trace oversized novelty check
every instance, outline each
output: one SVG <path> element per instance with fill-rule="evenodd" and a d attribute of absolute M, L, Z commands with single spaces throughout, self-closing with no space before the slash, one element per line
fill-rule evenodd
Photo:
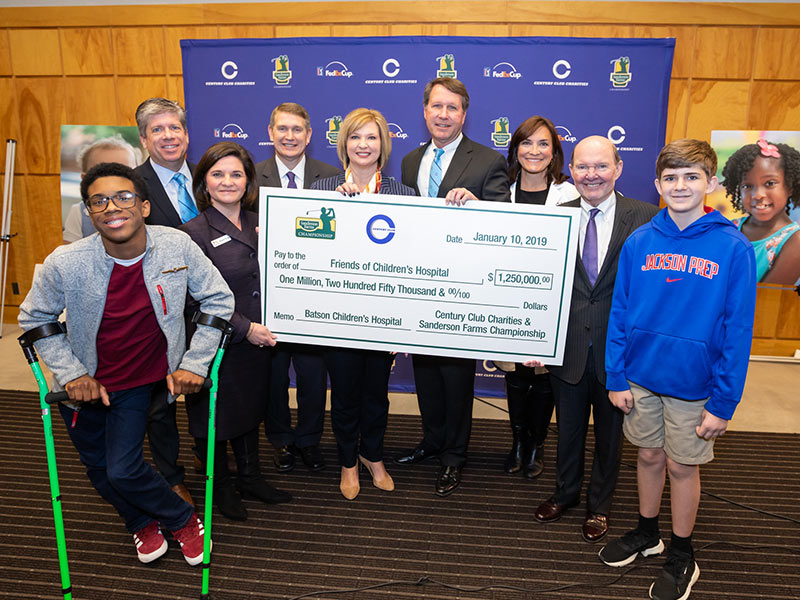
<path fill-rule="evenodd" d="M 440 199 L 365 194 L 349 197 L 336 192 L 260 188 L 260 249 L 264 323 L 283 341 L 469 358 L 519 361 L 533 356 L 548 364 L 562 364 L 571 295 L 579 225 L 579 208 L 549 208 L 493 202 L 471 202 L 461 207 L 448 206 Z"/>

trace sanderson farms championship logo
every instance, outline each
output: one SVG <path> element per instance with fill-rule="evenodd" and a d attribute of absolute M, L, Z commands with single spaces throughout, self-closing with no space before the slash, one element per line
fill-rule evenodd
<path fill-rule="evenodd" d="M 336 146 L 341 125 L 343 120 L 340 115 L 335 115 L 325 120 L 328 126 L 325 136 L 331 146 Z"/>
<path fill-rule="evenodd" d="M 336 226 L 334 209 L 323 207 L 319 210 L 314 210 L 310 211 L 304 216 L 296 217 L 295 228 L 296 237 L 326 239 L 334 239 Z M 319 212 L 319 217 L 311 216 Z"/>
<path fill-rule="evenodd" d="M 292 76 L 292 72 L 289 67 L 289 60 L 288 55 L 285 54 L 271 59 L 275 67 L 275 68 L 272 74 L 273 78 L 278 85 L 287 85 L 290 83 Z"/>
<path fill-rule="evenodd" d="M 457 78 L 457 72 L 454 67 L 454 55 L 450 53 L 436 58 L 439 62 L 439 70 L 437 70 L 437 77 L 453 78 Z"/>
<path fill-rule="evenodd" d="M 610 61 L 613 66 L 610 76 L 610 80 L 614 88 L 626 88 L 632 77 L 632 74 L 629 67 L 630 63 L 629 57 L 621 57 Z"/>
<path fill-rule="evenodd" d="M 500 117 L 491 121 L 493 128 L 493 132 L 491 136 L 493 142 L 496 147 L 507 147 L 509 143 L 511 136 L 509 132 L 509 117 Z"/>

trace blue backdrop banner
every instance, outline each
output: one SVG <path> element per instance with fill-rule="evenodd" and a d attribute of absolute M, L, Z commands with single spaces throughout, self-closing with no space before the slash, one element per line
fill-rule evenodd
<path fill-rule="evenodd" d="M 467 136 L 506 155 L 510 136 L 521 122 L 535 113 L 545 116 L 555 123 L 567 159 L 576 141 L 590 135 L 604 135 L 616 144 L 625 165 L 616 189 L 628 196 L 655 203 L 659 200 L 653 184 L 655 157 L 664 143 L 674 39 L 419 37 L 403 37 L 181 40 L 185 99 L 190 138 L 189 159 L 195 163 L 209 145 L 225 139 L 240 142 L 258 162 L 274 154 L 267 130 L 271 110 L 282 101 L 300 102 L 309 112 L 314 133 L 307 151 L 313 157 L 340 167 L 335 150 L 339 127 L 346 113 L 359 106 L 381 110 L 388 122 L 393 145 L 386 171 L 399 180 L 401 157 L 430 139 L 422 114 L 423 89 L 428 81 L 438 76 L 455 77 L 465 83 L 471 97 L 464 130 Z M 476 393 L 503 396 L 502 378 L 478 365 Z M 413 385 L 409 367 L 397 364 L 392 388 L 406 391 Z"/>

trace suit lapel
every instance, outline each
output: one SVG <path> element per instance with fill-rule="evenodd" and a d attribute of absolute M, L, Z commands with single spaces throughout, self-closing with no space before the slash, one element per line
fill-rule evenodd
<path fill-rule="evenodd" d="M 281 184 L 276 162 L 276 157 L 274 156 L 268 160 L 267 167 L 262 174 L 261 179 L 258 183 L 259 186 L 270 187 L 282 187 Z"/>
<path fill-rule="evenodd" d="M 427 148 L 433 142 L 430 141 L 412 152 L 409 158 L 408 173 L 409 177 L 405 183 L 414 189 L 416 194 L 419 195 L 420 193 L 417 183 L 421 161 Z"/>
<path fill-rule="evenodd" d="M 586 270 L 581 258 L 580 252 L 578 252 L 576 258 L 576 273 L 583 286 L 588 290 L 592 289 Z M 581 202 L 580 197 L 578 199 L 565 203 L 559 206 L 581 208 Z M 580 222 L 580 215 L 579 217 L 579 224 Z"/>
<path fill-rule="evenodd" d="M 622 246 L 630 233 L 630 225 L 632 217 L 632 209 L 624 198 L 617 191 L 616 200 L 615 217 L 611 236 L 602 267 L 598 274 L 597 283 L 605 276 L 612 264 L 616 264 L 617 257 Z"/>
<path fill-rule="evenodd" d="M 304 172 L 303 188 L 310 189 L 312 184 L 321 177 L 319 171 L 311 158 L 306 155 L 306 162 Z"/>
<path fill-rule="evenodd" d="M 147 186 L 151 196 L 151 211 L 154 209 L 162 214 L 162 218 L 156 219 L 159 221 L 173 227 L 179 227 L 182 223 L 179 215 L 173 206 L 148 157 L 143 172 Z"/>
<path fill-rule="evenodd" d="M 470 163 L 471 157 L 473 150 L 471 140 L 464 135 L 454 154 L 439 188 L 439 197 L 445 197 L 448 191 L 453 188 L 460 179 L 462 174 Z"/>
<path fill-rule="evenodd" d="M 210 227 L 223 235 L 227 234 L 234 240 L 244 244 L 254 250 L 257 250 L 257 241 L 254 230 L 255 224 L 250 222 L 249 216 L 246 211 L 242 210 L 241 217 L 242 230 L 240 230 L 226 217 L 214 208 L 212 206 L 203 213 Z M 212 239 L 215 239 L 222 236 L 217 236 Z"/>

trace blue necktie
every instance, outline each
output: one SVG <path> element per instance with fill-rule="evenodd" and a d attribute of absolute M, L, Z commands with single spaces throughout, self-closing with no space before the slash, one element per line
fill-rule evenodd
<path fill-rule="evenodd" d="M 444 150 L 439 148 L 436 148 L 433 162 L 431 166 L 428 190 L 428 197 L 437 197 L 442 178 L 441 160 Z"/>
<path fill-rule="evenodd" d="M 589 211 L 590 214 L 586 229 L 583 248 L 582 259 L 591 285 L 594 286 L 598 275 L 598 250 L 597 231 L 595 218 L 601 210 L 594 208 Z"/>
<path fill-rule="evenodd" d="M 178 202 L 181 221 L 184 223 L 192 219 L 198 215 L 198 212 L 194 202 L 186 187 L 186 178 L 184 174 L 180 173 L 175 173 L 172 180 L 176 182 L 178 186 Z"/>
<path fill-rule="evenodd" d="M 297 189 L 297 183 L 296 185 L 295 175 L 292 171 L 288 171 L 286 175 L 288 179 L 288 183 L 287 188 L 292 189 Z"/>

